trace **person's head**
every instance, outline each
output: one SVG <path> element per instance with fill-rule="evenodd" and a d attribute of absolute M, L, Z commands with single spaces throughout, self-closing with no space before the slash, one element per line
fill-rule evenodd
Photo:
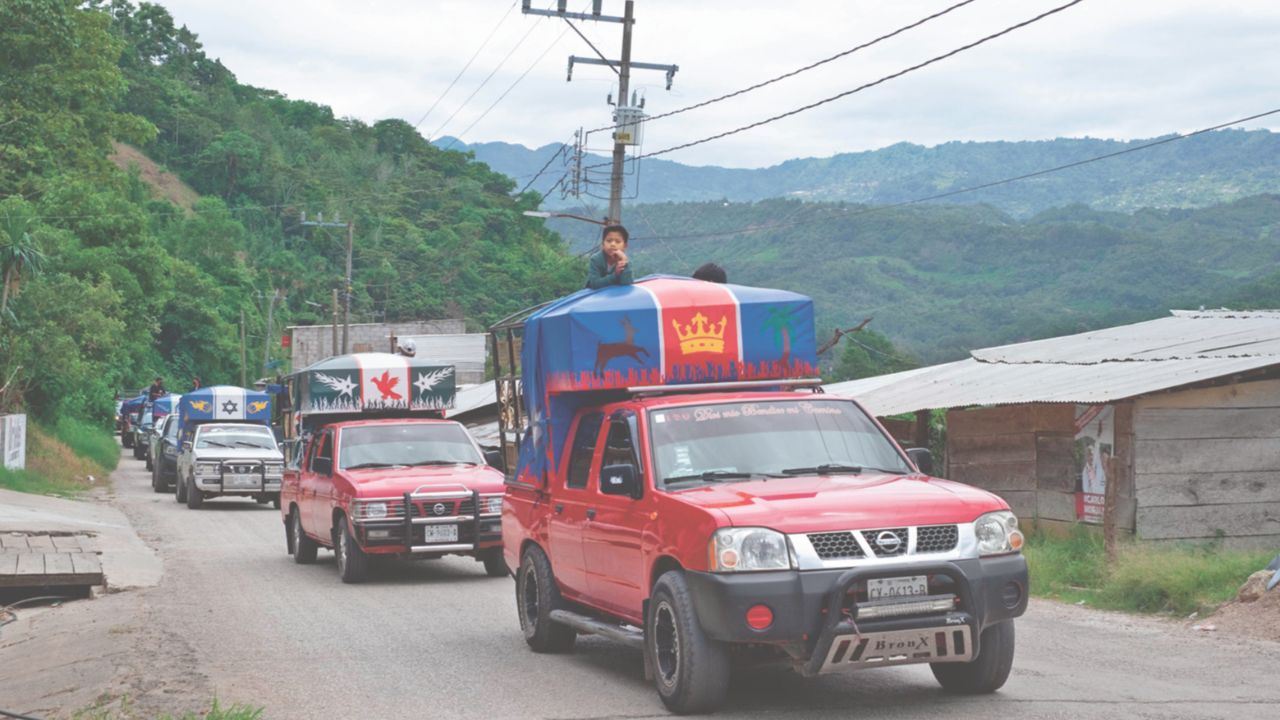
<path fill-rule="evenodd" d="M 718 283 L 727 283 L 727 275 L 725 269 L 714 263 L 708 262 L 696 269 L 693 274 L 694 279 Z"/>
<path fill-rule="evenodd" d="M 156 376 L 154 379 L 153 384 L 157 385 L 161 385 L 163 384 L 163 380 L 160 376 Z"/>
<path fill-rule="evenodd" d="M 629 241 L 629 234 L 625 227 L 621 225 L 610 225 L 603 228 L 601 246 L 603 252 L 609 257 L 614 257 L 621 251 L 625 250 Z"/>

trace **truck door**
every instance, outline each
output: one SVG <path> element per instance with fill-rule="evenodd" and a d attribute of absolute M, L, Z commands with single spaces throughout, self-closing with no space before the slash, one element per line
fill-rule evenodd
<path fill-rule="evenodd" d="M 603 422 L 603 413 L 590 412 L 581 416 L 574 431 L 566 471 L 561 477 L 557 472 L 551 481 L 552 493 L 548 526 L 548 538 L 552 568 L 562 592 L 567 596 L 578 597 L 588 596 L 587 584 L 584 572 L 583 533 L 588 501 L 593 499 L 587 486 Z"/>
<path fill-rule="evenodd" d="M 651 501 L 637 449 L 636 416 L 631 410 L 615 412 L 610 418 L 603 451 L 592 473 L 592 495 L 586 511 L 584 546 L 587 580 L 591 595 L 604 608 L 634 620 L 641 620 L 642 601 L 648 594 L 643 587 L 645 563 L 641 540 Z M 639 500 L 626 495 L 605 494 L 602 490 L 601 468 L 616 465 L 630 465 L 645 492 Z"/>
<path fill-rule="evenodd" d="M 304 520 L 304 528 L 312 535 L 323 539 L 327 545 L 331 542 L 329 531 L 332 525 L 330 511 L 327 500 L 332 484 L 332 473 L 334 469 L 334 444 L 332 431 L 324 430 L 317 436 L 307 472 L 303 474 L 301 485 L 302 509 Z"/>

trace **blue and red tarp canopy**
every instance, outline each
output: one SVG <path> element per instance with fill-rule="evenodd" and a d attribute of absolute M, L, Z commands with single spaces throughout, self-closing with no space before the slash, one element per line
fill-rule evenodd
<path fill-rule="evenodd" d="M 540 477 L 548 462 L 558 463 L 572 417 L 579 407 L 599 401 L 598 391 L 614 391 L 631 387 L 748 380 L 777 380 L 817 376 L 813 302 L 806 296 L 781 290 L 705 282 L 688 278 L 656 275 L 643 278 L 632 285 L 580 291 L 540 309 L 525 321 L 522 354 L 523 395 L 531 429 L 521 450 L 517 477 Z"/>
<path fill-rule="evenodd" d="M 177 410 L 182 395 L 169 394 L 156 399 L 152 404 L 153 419 L 157 421 Z"/>
<path fill-rule="evenodd" d="M 131 413 L 135 413 L 143 408 L 148 398 L 145 393 L 122 402 L 121 409 L 121 414 Z"/>
<path fill-rule="evenodd" d="M 182 395 L 179 404 L 179 423 L 183 430 L 193 423 L 209 421 L 244 422 L 269 425 L 271 417 L 270 396 L 266 393 L 233 386 L 212 386 L 198 389 Z"/>

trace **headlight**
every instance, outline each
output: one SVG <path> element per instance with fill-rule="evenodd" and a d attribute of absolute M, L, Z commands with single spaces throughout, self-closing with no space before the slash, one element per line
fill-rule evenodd
<path fill-rule="evenodd" d="M 195 475 L 202 475 L 215 476 L 220 474 L 220 464 L 197 463 L 195 467 Z"/>
<path fill-rule="evenodd" d="M 502 510 L 502 502 L 503 498 L 500 494 L 495 496 L 481 496 L 481 514 L 500 514 Z"/>
<path fill-rule="evenodd" d="M 1023 545 L 1024 538 L 1018 527 L 1018 520 L 1011 511 L 997 511 L 982 515 L 975 521 L 974 526 L 980 556 L 1006 554 L 1019 551 Z"/>
<path fill-rule="evenodd" d="M 265 466 L 265 471 L 266 475 L 274 477 L 280 477 L 283 473 L 283 463 L 267 463 Z"/>
<path fill-rule="evenodd" d="M 782 533 L 766 528 L 722 528 L 714 533 L 709 546 L 711 570 L 717 572 L 735 572 L 790 569 L 794 567 L 787 539 Z"/>
<path fill-rule="evenodd" d="M 366 519 L 375 520 L 385 519 L 389 513 L 386 502 L 371 502 L 363 505 L 363 515 Z"/>

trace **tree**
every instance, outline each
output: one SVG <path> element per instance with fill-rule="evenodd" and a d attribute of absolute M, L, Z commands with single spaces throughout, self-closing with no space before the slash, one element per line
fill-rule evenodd
<path fill-rule="evenodd" d="M 8 307 L 10 298 L 17 295 L 23 276 L 38 273 L 45 259 L 32 232 L 35 222 L 35 213 L 27 202 L 19 198 L 10 198 L 0 201 L 0 276 L 3 280 L 3 289 L 0 295 L 0 325 L 9 316 Z"/>
<path fill-rule="evenodd" d="M 873 330 L 865 329 L 858 332 L 845 335 L 843 339 L 845 346 L 843 351 L 830 379 L 831 382 L 865 378 L 912 369 L 919 367 L 919 362 L 914 358 L 899 351 L 887 337 Z"/>

